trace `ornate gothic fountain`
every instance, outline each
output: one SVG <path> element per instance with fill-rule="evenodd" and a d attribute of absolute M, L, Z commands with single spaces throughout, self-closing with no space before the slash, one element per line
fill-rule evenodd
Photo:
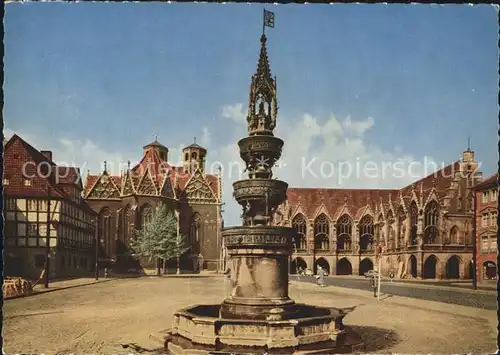
<path fill-rule="evenodd" d="M 165 344 L 169 352 L 176 354 L 239 353 L 252 354 L 273 353 L 302 354 L 335 353 L 352 351 L 354 346 L 362 345 L 360 338 L 355 333 L 348 333 L 342 322 L 346 313 L 339 309 L 318 307 L 295 303 L 288 295 L 289 258 L 291 253 L 295 231 L 291 228 L 272 225 L 272 218 L 278 206 L 286 200 L 288 183 L 273 178 L 272 168 L 280 157 L 284 142 L 273 135 L 277 117 L 276 78 L 272 78 L 266 50 L 266 37 L 262 34 L 260 55 L 257 70 L 251 81 L 248 116 L 248 136 L 239 141 L 240 155 L 246 164 L 248 179 L 237 181 L 233 184 L 234 197 L 243 209 L 243 226 L 225 228 L 222 233 L 230 260 L 232 294 L 220 304 L 193 306 L 177 312 L 174 317 L 174 323 L 166 338 Z"/>

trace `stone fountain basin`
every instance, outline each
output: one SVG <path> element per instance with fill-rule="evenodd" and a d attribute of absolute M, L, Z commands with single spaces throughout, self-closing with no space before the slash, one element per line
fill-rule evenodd
<path fill-rule="evenodd" d="M 247 163 L 251 157 L 260 158 L 258 159 L 266 158 L 270 160 L 270 163 L 273 163 L 280 158 L 281 154 L 282 148 L 284 144 L 283 140 L 273 136 L 265 135 L 256 135 L 243 138 L 238 143 L 241 158 Z"/>
<path fill-rule="evenodd" d="M 240 205 L 245 205 L 247 201 L 259 201 L 265 204 L 266 196 L 267 196 L 269 206 L 276 206 L 282 203 L 286 200 L 288 184 L 286 182 L 278 180 L 262 179 L 248 179 L 244 180 L 240 180 L 233 183 L 233 195 L 234 197 Z"/>
<path fill-rule="evenodd" d="M 244 353 L 262 353 L 268 351 L 274 353 L 303 354 L 312 354 L 321 349 L 330 353 L 347 352 L 341 351 L 341 347 L 345 347 L 345 337 L 347 330 L 343 325 L 342 321 L 346 313 L 340 309 L 319 307 L 303 304 L 298 304 L 300 310 L 294 318 L 285 320 L 265 320 L 225 319 L 219 317 L 221 304 L 215 305 L 194 305 L 174 313 L 173 327 L 167 334 L 165 342 L 169 351 L 175 354 L 206 354 L 221 351 Z M 355 336 L 350 341 L 348 352 L 352 350 L 352 346 L 362 346 L 361 338 Z"/>

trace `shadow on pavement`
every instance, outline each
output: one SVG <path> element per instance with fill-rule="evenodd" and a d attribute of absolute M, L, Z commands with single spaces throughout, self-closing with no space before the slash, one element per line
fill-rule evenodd
<path fill-rule="evenodd" d="M 35 316 L 39 316 L 51 314 L 57 314 L 64 313 L 64 311 L 52 311 L 48 312 L 41 312 L 26 314 L 13 315 L 11 316 L 4 315 L 5 319 L 12 319 L 22 317 L 22 318 Z"/>
<path fill-rule="evenodd" d="M 366 326 L 360 326 L 350 325 L 349 328 L 359 334 L 365 343 L 365 352 L 368 353 L 378 351 L 389 348 L 399 343 L 401 340 L 395 331 L 376 327 Z"/>
<path fill-rule="evenodd" d="M 157 355 L 162 354 L 167 354 L 166 350 L 163 348 L 152 349 L 144 348 L 139 345 L 135 343 L 130 343 L 126 344 L 121 344 L 122 349 L 128 349 L 134 352 L 134 353 L 143 354 L 153 354 Z"/>

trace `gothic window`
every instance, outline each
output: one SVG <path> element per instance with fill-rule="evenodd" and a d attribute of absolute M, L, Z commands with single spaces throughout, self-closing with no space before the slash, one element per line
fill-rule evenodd
<path fill-rule="evenodd" d="M 438 231 L 437 227 L 438 221 L 438 207 L 436 201 L 431 201 L 426 207 L 424 213 L 424 244 L 438 244 Z"/>
<path fill-rule="evenodd" d="M 324 250 L 329 250 L 329 222 L 327 218 L 324 214 L 319 215 L 314 222 L 314 231 L 315 245 L 315 249 Z"/>
<path fill-rule="evenodd" d="M 387 216 L 388 228 L 387 232 L 388 232 L 387 244 L 387 248 L 388 250 L 392 250 L 396 247 L 395 242 L 395 235 L 394 222 L 395 222 L 392 210 L 389 210 Z"/>
<path fill-rule="evenodd" d="M 98 224 L 99 238 L 104 244 L 104 249 L 109 257 L 111 250 L 111 213 L 108 207 L 104 207 L 101 211 L 98 218 Z"/>
<path fill-rule="evenodd" d="M 126 245 L 132 236 L 132 221 L 133 223 L 132 213 L 130 205 L 127 205 L 123 211 L 122 219 L 123 223 L 122 228 L 123 237 L 123 241 Z"/>
<path fill-rule="evenodd" d="M 141 218 L 141 228 L 144 228 L 147 224 L 151 222 L 153 214 L 153 211 L 151 205 L 147 204 L 142 205 L 140 212 Z"/>
<path fill-rule="evenodd" d="M 416 245 L 417 243 L 417 236 L 418 216 L 418 208 L 415 202 L 413 201 L 410 206 L 410 222 L 411 226 L 410 235 L 410 239 L 411 245 Z"/>
<path fill-rule="evenodd" d="M 200 252 L 200 247 L 199 249 L 200 244 L 199 235 L 200 221 L 200 217 L 198 213 L 195 213 L 191 219 L 189 231 L 189 241 L 191 248 L 191 252 L 194 254 L 199 254 Z"/>
<path fill-rule="evenodd" d="M 382 234 L 382 229 L 384 225 L 384 221 L 383 214 L 381 213 L 378 218 L 377 222 L 374 226 L 374 236 L 375 240 L 379 243 L 383 240 L 381 238 Z"/>
<path fill-rule="evenodd" d="M 397 244 L 399 248 L 403 248 L 405 244 L 404 241 L 406 229 L 404 222 L 406 218 L 405 213 L 402 207 L 399 207 L 398 211 L 397 212 Z"/>
<path fill-rule="evenodd" d="M 306 239 L 307 227 L 305 219 L 303 215 L 299 214 L 293 218 L 292 222 L 292 226 L 296 231 L 296 235 L 294 239 L 294 245 L 295 249 L 307 250 L 307 243 Z"/>
<path fill-rule="evenodd" d="M 351 218 L 347 215 L 343 215 L 337 222 L 337 246 L 338 250 L 352 250 L 352 241 L 351 237 L 352 233 L 352 222 Z"/>
<path fill-rule="evenodd" d="M 450 232 L 449 242 L 452 244 L 460 244 L 459 235 L 459 231 L 457 226 L 453 226 Z"/>
<path fill-rule="evenodd" d="M 374 236 L 373 238 L 374 233 L 373 218 L 370 216 L 364 216 L 359 223 L 360 241 L 360 250 L 369 251 L 373 250 L 374 246 Z"/>

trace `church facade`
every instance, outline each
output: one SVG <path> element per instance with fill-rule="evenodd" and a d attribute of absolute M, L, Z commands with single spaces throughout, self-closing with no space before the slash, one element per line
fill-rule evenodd
<path fill-rule="evenodd" d="M 275 224 L 296 228 L 297 235 L 291 260 L 291 274 L 303 269 L 315 270 L 320 265 L 332 275 L 360 275 L 381 265 L 383 275 L 392 275 L 396 278 L 421 278 L 456 279 L 473 278 L 472 258 L 474 238 L 472 226 L 474 194 L 472 188 L 481 180 L 481 173 L 476 172 L 478 165 L 471 150 L 467 149 L 460 160 L 402 189 L 349 189 L 289 188 L 287 201 L 278 210 L 275 216 Z M 377 256 L 378 247 L 383 250 L 380 260 Z"/>
<path fill-rule="evenodd" d="M 143 147 L 143 157 L 137 165 L 131 167 L 129 162 L 127 169 L 119 176 L 113 176 L 108 173 L 105 165 L 104 171 L 97 175 L 88 174 L 84 194 L 85 200 L 98 215 L 97 236 L 101 246 L 100 257 L 101 261 L 117 270 L 123 271 L 138 267 L 137 262 L 132 257 L 132 252 L 128 246 L 135 230 L 140 229 L 150 221 L 155 210 L 160 204 L 164 204 L 177 215 L 179 233 L 187 237 L 190 249 L 177 260 L 168 260 L 168 267 L 191 271 L 201 269 L 215 270 L 220 268 L 222 253 L 220 231 L 222 226 L 221 203 L 221 174 L 205 174 L 205 165 L 206 149 L 194 143 L 183 149 L 183 167 L 173 166 L 168 163 L 168 148 L 156 141 Z M 140 267 L 155 267 L 142 260 Z"/>

